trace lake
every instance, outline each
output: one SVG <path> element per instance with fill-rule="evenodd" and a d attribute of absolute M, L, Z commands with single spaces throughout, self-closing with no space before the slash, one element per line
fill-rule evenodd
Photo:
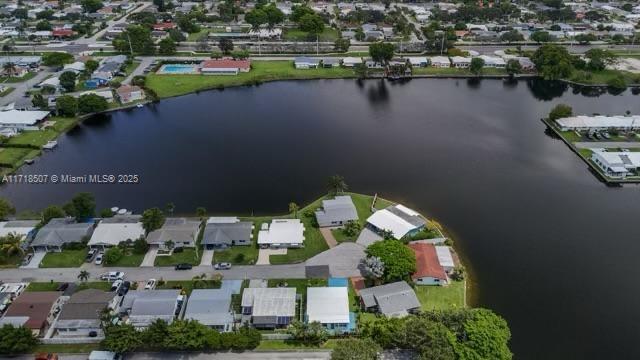
<path fill-rule="evenodd" d="M 538 81 L 505 82 L 500 80 L 415 79 L 402 84 L 379 81 L 330 80 L 268 83 L 260 86 L 207 92 L 169 99 L 153 106 L 92 118 L 60 138 L 58 148 L 19 171 L 24 174 L 134 174 L 140 177 L 140 184 L 64 184 L 3 186 L 0 195 L 9 198 L 20 209 L 40 209 L 50 204 L 62 204 L 78 191 L 94 192 L 100 208 L 118 206 L 137 211 L 174 202 L 177 213 L 193 213 L 199 205 L 211 212 L 243 214 L 284 213 L 292 200 L 301 205 L 323 194 L 328 176 L 342 174 L 354 192 L 374 193 L 406 204 L 441 222 L 452 234 L 474 277 L 474 304 L 494 309 L 508 320 L 513 333 L 511 346 L 518 359 L 591 359 L 640 357 L 640 294 L 638 257 L 640 253 L 640 190 L 639 186 L 606 187 L 563 142 L 548 135 L 541 120 L 557 102 L 570 104 L 579 114 L 607 114 L 640 113 L 640 97 L 628 90 L 619 94 L 570 88 L 563 84 Z"/>

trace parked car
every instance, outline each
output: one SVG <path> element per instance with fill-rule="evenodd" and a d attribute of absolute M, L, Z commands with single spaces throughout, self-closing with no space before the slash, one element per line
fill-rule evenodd
<path fill-rule="evenodd" d="M 184 302 L 185 295 L 179 295 L 177 299 L 177 304 L 176 308 L 175 313 L 176 316 L 180 314 L 182 306 L 183 306 Z"/>
<path fill-rule="evenodd" d="M 97 249 L 90 249 L 88 253 L 87 252 L 86 261 L 87 262 L 91 263 L 94 257 L 97 253 L 98 252 Z"/>
<path fill-rule="evenodd" d="M 127 281 L 124 281 L 122 285 L 118 291 L 117 290 L 117 295 L 122 296 L 123 296 L 129 291 L 131 282 Z"/>
<path fill-rule="evenodd" d="M 603 132 L 601 135 L 606 139 L 610 139 L 611 137 L 611 135 L 607 132 Z"/>
<path fill-rule="evenodd" d="M 89 356 L 89 360 L 121 360 L 123 356 L 116 354 L 118 353 L 107 351 L 101 351 L 95 350 L 91 352 Z"/>
<path fill-rule="evenodd" d="M 56 291 L 64 291 L 69 287 L 69 283 L 65 283 L 67 282 L 59 284 L 57 288 L 56 287 Z"/>
<path fill-rule="evenodd" d="M 181 263 L 176 265 L 175 266 L 175 270 L 188 270 L 192 269 L 192 265 L 188 263 Z"/>
<path fill-rule="evenodd" d="M 155 289 L 156 285 L 156 279 L 149 279 L 146 284 L 144 288 L 146 290 L 151 290 Z"/>
<path fill-rule="evenodd" d="M 217 270 L 226 270 L 231 269 L 231 264 L 229 263 L 218 263 L 214 264 L 214 269 Z"/>
<path fill-rule="evenodd" d="M 30 253 L 26 254 L 22 261 L 22 265 L 24 266 L 28 265 L 33 257 L 33 253 Z"/>
<path fill-rule="evenodd" d="M 40 353 L 35 356 L 35 360 L 58 360 L 59 358 L 57 354 L 53 353 Z"/>
<path fill-rule="evenodd" d="M 97 265 L 101 265 L 103 262 L 103 254 L 102 252 L 100 253 L 96 256 L 95 263 Z"/>
<path fill-rule="evenodd" d="M 119 279 L 121 280 L 123 279 L 125 275 L 123 272 L 117 271 L 111 271 L 113 272 L 109 272 L 101 274 L 100 278 L 101 280 L 114 281 Z"/>
<path fill-rule="evenodd" d="M 115 291 L 119 290 L 119 289 L 123 284 L 123 280 L 119 279 L 117 280 L 115 280 L 112 284 L 110 291 Z"/>

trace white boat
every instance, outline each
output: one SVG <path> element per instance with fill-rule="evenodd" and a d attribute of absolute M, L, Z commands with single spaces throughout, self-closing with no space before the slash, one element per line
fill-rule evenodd
<path fill-rule="evenodd" d="M 48 141 L 42 148 L 46 150 L 50 150 L 56 147 L 57 145 L 57 141 L 53 140 L 54 141 Z"/>
<path fill-rule="evenodd" d="M 144 105 L 140 103 L 135 106 L 138 108 L 142 108 Z"/>

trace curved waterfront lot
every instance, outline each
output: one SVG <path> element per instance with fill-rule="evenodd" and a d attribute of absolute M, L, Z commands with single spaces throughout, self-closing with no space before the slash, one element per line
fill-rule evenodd
<path fill-rule="evenodd" d="M 333 80 L 270 83 L 257 87 L 212 91 L 167 100 L 153 106 L 115 113 L 108 117 L 91 119 L 59 139 L 59 148 L 19 171 L 24 174 L 139 174 L 141 185 L 5 185 L 0 191 L 20 208 L 38 208 L 68 200 L 76 191 L 91 191 L 96 195 L 100 208 L 115 205 L 136 210 L 175 202 L 177 212 L 193 212 L 198 205 L 222 213 L 285 213 L 289 200 L 304 204 L 322 193 L 328 176 L 337 173 L 345 177 L 355 192 L 381 194 L 438 219 L 453 235 L 474 275 L 476 304 L 490 307 L 507 318 L 513 332 L 512 348 L 518 359 L 587 359 L 640 357 L 637 339 L 640 323 L 638 276 L 640 192 L 638 187 L 608 188 L 589 172 L 586 165 L 561 142 L 548 136 L 540 119 L 558 102 L 570 103 L 577 113 L 623 114 L 626 110 L 640 114 L 640 98 L 627 91 L 619 95 L 583 96 L 564 86 L 537 82 L 509 84 L 502 81 L 415 80 L 402 84 L 373 81 Z"/>

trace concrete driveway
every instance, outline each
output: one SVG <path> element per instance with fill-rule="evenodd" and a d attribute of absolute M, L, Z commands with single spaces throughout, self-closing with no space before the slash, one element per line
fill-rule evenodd
<path fill-rule="evenodd" d="M 213 261 L 214 255 L 214 250 L 204 249 L 202 254 L 200 266 L 211 266 Z"/>
<path fill-rule="evenodd" d="M 31 269 L 38 268 L 46 253 L 45 251 L 38 251 L 33 254 L 33 256 L 30 261 L 28 265 L 20 266 L 20 268 L 25 269 Z"/>
<path fill-rule="evenodd" d="M 287 254 L 287 249 L 285 248 L 283 249 L 259 249 L 259 253 L 258 258 L 256 265 L 270 265 L 269 258 L 272 255 L 283 255 Z"/>
<path fill-rule="evenodd" d="M 351 242 L 344 242 L 335 247 L 321 253 L 305 261 L 307 266 L 320 266 L 325 265 L 329 266 L 330 275 L 334 277 L 345 277 L 362 276 L 358 268 L 360 262 L 365 256 L 364 247 L 358 244 Z"/>
<path fill-rule="evenodd" d="M 364 228 L 361 232 L 357 239 L 356 243 L 366 248 L 368 246 L 374 243 L 383 239 L 382 237 L 371 230 L 367 228 Z"/>
<path fill-rule="evenodd" d="M 157 255 L 159 248 L 156 246 L 151 246 L 150 248 L 145 255 L 145 256 L 140 266 L 143 267 L 153 267 L 154 265 L 155 259 Z"/>

